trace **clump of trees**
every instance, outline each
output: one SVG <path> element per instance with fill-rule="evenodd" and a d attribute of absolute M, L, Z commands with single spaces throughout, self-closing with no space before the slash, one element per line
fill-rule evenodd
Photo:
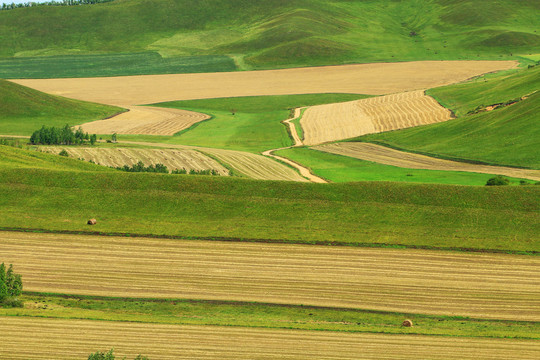
<path fill-rule="evenodd" d="M 22 293 L 23 288 L 21 275 L 14 273 L 12 263 L 9 267 L 6 272 L 6 267 L 3 262 L 0 266 L 0 306 L 7 307 L 22 307 L 22 302 L 18 298 Z"/>
<path fill-rule="evenodd" d="M 213 169 L 197 170 L 193 169 L 189 170 L 189 172 L 185 169 L 176 169 L 171 172 L 171 174 L 180 174 L 199 175 L 205 175 L 218 176 L 220 175 L 218 171 Z"/>
<path fill-rule="evenodd" d="M 80 127 L 75 131 L 67 124 L 62 128 L 50 127 L 42 126 L 42 128 L 34 132 L 30 138 L 30 142 L 35 145 L 39 144 L 48 145 L 72 145 L 76 144 L 78 145 L 90 143 L 92 145 L 94 145 L 97 139 L 97 135 L 95 134 L 90 135 L 84 132 Z"/>
<path fill-rule="evenodd" d="M 145 166 L 143 162 L 140 161 L 135 164 L 131 166 L 125 165 L 121 167 L 115 167 L 115 169 L 128 172 L 141 172 L 164 173 L 169 173 L 169 169 L 164 165 L 159 163 L 154 165 Z M 196 170 L 192 169 L 188 171 L 185 169 L 176 169 L 170 172 L 172 174 L 178 174 L 201 175 L 207 175 L 218 176 L 220 175 L 218 171 L 213 169 L 200 170 Z"/>
<path fill-rule="evenodd" d="M 4 3 L 0 9 L 1 10 L 10 10 L 18 8 L 32 7 L 39 6 L 65 6 L 84 5 L 102 3 L 110 2 L 115 0 L 64 0 L 62 1 L 52 1 L 40 3 L 33 2 L 19 3 L 14 3 L 8 4 Z"/>
<path fill-rule="evenodd" d="M 489 181 L 486 182 L 486 186 L 500 186 L 509 185 L 510 182 L 509 179 L 503 176 L 498 175 L 487 180 Z"/>
<path fill-rule="evenodd" d="M 99 352 L 93 353 L 89 355 L 88 360 L 115 360 L 114 350 L 112 349 L 107 352 Z M 138 355 L 134 360 L 150 360 L 147 356 Z M 124 359 L 125 360 L 125 356 Z"/>

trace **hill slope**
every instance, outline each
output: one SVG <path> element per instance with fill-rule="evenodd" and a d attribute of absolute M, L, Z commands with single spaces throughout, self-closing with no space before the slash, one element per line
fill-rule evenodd
<path fill-rule="evenodd" d="M 55 96 L 38 91 L 4 80 L 0 79 L 0 134 L 10 134 L 29 135 L 43 125 L 52 126 L 63 126 L 66 124 L 73 125 L 108 117 L 123 111 L 123 109 L 117 107 L 92 103 Z"/>
<path fill-rule="evenodd" d="M 0 57 L 17 59 L 0 61 L 0 77 L 8 78 L 27 77 L 54 77 L 73 76 L 74 57 L 84 55 L 85 68 L 77 68 L 86 76 L 121 75 L 151 73 L 227 71 L 235 67 L 231 61 L 227 62 L 225 56 L 235 60 L 239 69 L 300 66 L 363 62 L 441 59 L 504 59 L 540 53 L 540 35 L 535 32 L 540 26 L 540 6 L 538 2 L 511 0 L 484 1 L 480 0 L 405 0 L 401 1 L 285 0 L 254 1 L 244 0 L 209 0 L 205 1 L 173 0 L 118 0 L 113 2 L 88 6 L 40 7 L 0 11 Z M 185 61 L 176 59 L 198 55 Z M 50 59 L 51 67 L 41 66 Z M 205 63 L 199 67 L 193 61 Z"/>

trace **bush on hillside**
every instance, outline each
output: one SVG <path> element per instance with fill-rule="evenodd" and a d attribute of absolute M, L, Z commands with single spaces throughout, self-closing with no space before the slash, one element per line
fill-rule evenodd
<path fill-rule="evenodd" d="M 486 186 L 500 186 L 509 185 L 510 182 L 509 179 L 503 176 L 498 175 L 498 176 L 488 179 L 487 183 L 486 181 Z"/>

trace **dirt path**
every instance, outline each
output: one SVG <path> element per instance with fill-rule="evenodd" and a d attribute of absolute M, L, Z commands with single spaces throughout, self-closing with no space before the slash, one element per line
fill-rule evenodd
<path fill-rule="evenodd" d="M 14 82 L 49 93 L 77 99 L 122 106 L 149 104 L 167 101 L 242 96 L 300 94 L 317 93 L 351 93 L 379 95 L 430 88 L 462 81 L 485 73 L 517 67 L 516 61 L 420 61 L 416 62 L 382 63 L 300 68 L 275 70 L 194 74 L 179 74 L 67 79 L 36 79 L 14 80 Z"/>
<path fill-rule="evenodd" d="M 460 171 L 503 175 L 518 178 L 540 181 L 540 170 L 534 170 L 495 166 L 479 165 L 441 159 L 397 150 L 369 143 L 349 142 L 323 145 L 313 147 L 314 149 L 331 153 L 399 167 L 403 168 L 454 171 Z"/>
<path fill-rule="evenodd" d="M 285 147 L 281 148 L 268 150 L 263 152 L 262 155 L 268 156 L 280 161 L 284 162 L 297 169 L 303 177 L 307 178 L 309 181 L 317 183 L 327 183 L 327 181 L 315 175 L 307 168 L 298 163 L 284 157 L 272 154 L 276 151 L 301 146 L 303 145 L 302 141 L 298 135 L 295 125 L 292 121 L 300 117 L 302 108 L 296 108 L 293 117 L 283 121 L 284 124 L 289 127 L 289 132 L 292 136 L 294 141 L 294 145 L 289 147 Z"/>
<path fill-rule="evenodd" d="M 496 359 L 512 359 L 531 360 L 540 357 L 540 342 L 534 341 L 507 339 L 460 338 L 431 336 L 369 334 L 337 332 L 286 330 L 208 326 L 190 326 L 80 320 L 66 320 L 39 318 L 1 317 L 0 322 L 0 358 L 13 360 L 32 359 L 36 360 L 53 358 L 58 360 L 85 359 L 90 353 L 114 348 L 117 358 L 133 359 L 140 353 L 152 359 L 175 360 L 223 360 L 279 359 L 292 360 L 355 360 L 360 359 L 375 360 L 432 359 L 436 360 L 447 359 L 479 360 Z"/>
<path fill-rule="evenodd" d="M 17 271 L 23 275 L 25 290 L 71 294 L 134 297 L 175 298 L 245 301 L 355 308 L 399 312 L 516 320 L 540 321 L 540 258 L 533 256 L 455 253 L 440 251 L 386 249 L 275 244 L 89 236 L 0 232 L 0 252 L 3 262 L 16 264 Z"/>

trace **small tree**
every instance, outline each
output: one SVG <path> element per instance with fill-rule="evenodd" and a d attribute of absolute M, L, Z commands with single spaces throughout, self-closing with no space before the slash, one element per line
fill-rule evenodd
<path fill-rule="evenodd" d="M 90 137 L 90 141 L 91 145 L 94 145 L 97 139 L 97 135 L 96 134 L 92 134 Z"/>
<path fill-rule="evenodd" d="M 115 144 L 117 141 L 117 133 L 113 133 L 111 137 L 111 139 Z"/>
<path fill-rule="evenodd" d="M 0 266 L 0 301 L 1 301 L 8 297 L 9 293 L 7 285 L 7 280 L 6 271 L 4 263 L 3 262 Z"/>
<path fill-rule="evenodd" d="M 490 178 L 486 183 L 486 186 L 500 186 L 509 185 L 510 182 L 508 178 L 498 175 L 498 176 Z"/>

